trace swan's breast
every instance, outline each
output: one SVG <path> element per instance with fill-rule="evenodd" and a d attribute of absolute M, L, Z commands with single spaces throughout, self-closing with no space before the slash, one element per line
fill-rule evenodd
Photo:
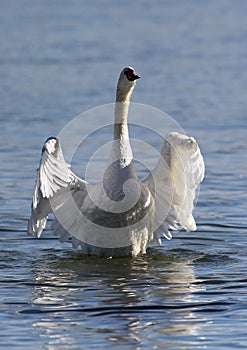
<path fill-rule="evenodd" d="M 137 225 L 137 227 L 139 222 L 142 227 L 144 221 L 151 221 L 153 216 L 154 206 L 153 198 L 150 193 L 150 191 L 143 186 L 141 186 L 138 200 L 137 200 L 133 206 L 129 207 L 124 204 L 123 205 L 123 210 L 121 210 L 121 202 L 118 210 L 116 210 L 116 206 L 120 203 L 110 200 L 110 206 L 106 207 L 106 203 L 105 194 L 101 199 L 99 195 L 99 197 L 96 204 L 89 195 L 85 200 L 82 210 L 85 217 L 92 222 L 103 227 L 116 228 L 129 227 L 127 226 Z"/>

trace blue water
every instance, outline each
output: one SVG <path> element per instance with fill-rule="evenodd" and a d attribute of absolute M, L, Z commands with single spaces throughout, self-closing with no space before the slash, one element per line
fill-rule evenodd
<path fill-rule="evenodd" d="M 86 349 L 90 348 L 149 349 L 243 349 L 247 347 L 247 272 L 246 135 L 247 45 L 247 2 L 243 0 L 190 1 L 141 1 L 62 1 L 0 0 L 0 41 L 0 171 L 0 257 L 0 324 L 0 347 L 6 349 Z M 152 247 L 146 256 L 110 260 L 83 256 L 68 245 L 61 244 L 47 229 L 40 240 L 26 236 L 26 226 L 30 211 L 30 203 L 42 145 L 47 136 L 56 135 L 73 118 L 89 109 L 114 101 L 116 81 L 120 70 L 127 65 L 133 65 L 141 77 L 133 94 L 133 101 L 161 109 L 174 118 L 186 132 L 197 139 L 205 158 L 206 172 L 195 214 L 199 231 L 192 233 L 181 232 L 176 234 L 171 242 L 165 241 L 162 247 Z M 76 158 L 74 167 L 83 173 L 86 159 L 99 140 L 96 136 Z M 155 131 L 164 128 L 152 115 L 152 121 Z M 94 120 L 87 120 L 87 127 L 98 128 Z M 155 135 L 149 135 L 148 142 L 156 144 Z M 136 138 L 143 140 L 145 136 L 137 130 Z"/>

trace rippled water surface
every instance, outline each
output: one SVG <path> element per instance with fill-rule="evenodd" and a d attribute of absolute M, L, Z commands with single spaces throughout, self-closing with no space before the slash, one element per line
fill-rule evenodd
<path fill-rule="evenodd" d="M 246 175 L 247 153 L 246 132 L 247 48 L 246 44 L 247 26 L 246 22 L 247 4 L 245 0 L 187 1 L 144 1 L 140 2 L 86 1 L 61 1 L 1 0 L 0 5 L 1 32 L 0 43 L 0 168 L 0 233 L 0 289 L 0 347 L 6 349 L 82 349 L 95 348 L 144 349 L 243 349 L 247 347 L 247 266 Z M 89 109 L 114 101 L 116 81 L 121 68 L 129 64 L 134 66 L 141 76 L 133 96 L 135 102 L 152 106 L 166 112 L 173 117 L 186 132 L 197 139 L 205 158 L 206 172 L 195 214 L 198 224 L 198 231 L 193 233 L 175 233 L 172 241 L 164 241 L 161 247 L 151 247 L 147 255 L 136 258 L 108 259 L 83 256 L 68 245 L 60 244 L 48 228 L 40 240 L 26 236 L 26 229 L 36 170 L 43 142 L 48 136 L 55 135 L 73 118 Z M 110 140 L 111 134 L 107 130 L 88 139 L 75 158 L 74 170 L 83 175 L 88 158 L 99 142 Z M 158 146 L 155 134 L 145 134 L 136 127 L 133 137 Z M 160 132 L 165 126 L 152 114 L 153 129 Z M 85 127 L 97 130 L 97 121 L 87 118 Z M 98 169 L 104 163 L 98 158 Z M 138 166 L 139 175 L 146 173 Z"/>

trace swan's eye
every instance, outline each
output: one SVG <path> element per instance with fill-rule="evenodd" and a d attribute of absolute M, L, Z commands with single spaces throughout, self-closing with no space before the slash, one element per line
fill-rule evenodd
<path fill-rule="evenodd" d="M 127 69 L 124 73 L 129 81 L 133 81 L 140 78 L 141 77 L 137 75 L 133 69 Z"/>

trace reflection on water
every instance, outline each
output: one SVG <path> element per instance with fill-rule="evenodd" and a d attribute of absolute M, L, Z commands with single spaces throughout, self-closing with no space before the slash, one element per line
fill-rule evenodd
<path fill-rule="evenodd" d="M 59 244 L 56 239 L 45 238 L 38 241 L 39 247 L 34 250 L 33 246 L 37 241 L 32 238 L 24 240 L 18 239 L 1 238 L 1 281 L 2 291 L 0 301 L 0 306 L 3 322 L 2 331 L 14 345 L 30 336 L 24 331 L 28 325 L 33 342 L 28 342 L 30 350 L 38 343 L 42 343 L 42 349 L 80 349 L 88 346 L 106 348 L 110 346 L 135 347 L 142 346 L 153 347 L 182 348 L 199 348 L 202 341 L 207 347 L 213 339 L 221 345 L 223 340 L 228 344 L 232 336 L 238 335 L 237 345 L 246 344 L 246 338 L 241 330 L 247 325 L 246 312 L 246 267 L 242 264 L 246 257 L 245 250 L 241 237 L 236 235 L 226 244 L 225 234 L 223 224 L 217 234 L 217 238 L 207 238 L 214 226 L 208 226 L 208 230 L 201 230 L 202 238 L 196 232 L 190 239 L 181 234 L 165 247 L 149 249 L 148 255 L 137 258 L 107 259 L 84 256 Z M 223 321 L 228 327 L 228 339 L 222 338 L 219 330 Z M 15 333 L 9 328 L 11 324 L 20 331 Z M 3 260 L 8 250 L 10 258 Z M 23 255 L 23 242 L 27 252 Z M 2 338 L 1 345 L 5 344 Z"/>
<path fill-rule="evenodd" d="M 64 258 L 47 265 L 47 258 L 38 262 L 33 268 L 34 282 L 33 289 L 34 295 L 31 302 L 32 308 L 24 312 L 34 312 L 40 320 L 33 322 L 33 327 L 38 327 L 47 341 L 47 348 L 51 349 L 58 343 L 69 347 L 75 340 L 75 334 L 85 336 L 89 330 L 112 343 L 122 341 L 129 343 L 141 343 L 144 335 L 151 329 L 157 333 L 157 319 L 164 325 L 158 331 L 167 335 L 196 335 L 198 330 L 204 325 L 195 321 L 197 316 L 192 311 L 197 302 L 196 292 L 203 290 L 195 276 L 191 260 L 174 261 L 174 257 L 150 252 L 152 253 L 147 256 L 134 259 L 127 258 L 112 260 L 83 257 L 79 254 L 73 254 L 69 257 Z M 122 326 L 117 330 L 113 327 L 116 321 Z M 70 340 L 68 334 L 74 335 Z"/>

